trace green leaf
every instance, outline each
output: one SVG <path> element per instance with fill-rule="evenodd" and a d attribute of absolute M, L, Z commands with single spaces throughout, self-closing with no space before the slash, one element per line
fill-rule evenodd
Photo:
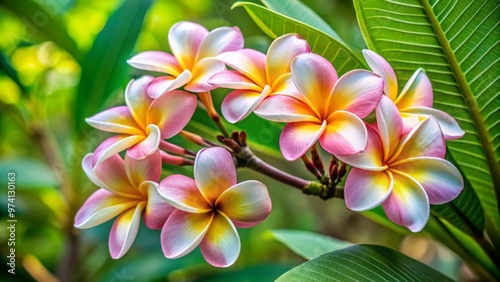
<path fill-rule="evenodd" d="M 4 159 L 0 160 L 0 175 L 4 176 L 7 180 L 7 174 L 11 172 L 15 173 L 15 183 L 16 189 L 28 189 L 49 188 L 53 188 L 58 186 L 57 180 L 52 170 L 45 164 L 36 159 L 26 158 L 20 158 L 16 159 Z"/>
<path fill-rule="evenodd" d="M 472 236 L 478 237 L 482 236 L 485 223 L 484 212 L 478 197 L 467 178 L 464 178 L 464 189 L 458 197 L 452 201 L 448 203 L 440 205 L 431 205 L 431 211 L 455 226 L 460 230 Z M 448 150 L 445 158 L 451 162 L 460 169 L 453 157 Z"/>
<path fill-rule="evenodd" d="M 70 35 L 69 36 L 63 23 L 59 18 L 56 18 L 46 11 L 44 7 L 35 1 L 27 0 L 3 0 L 1 4 L 19 16 L 26 25 L 29 35 L 37 35 L 38 33 L 44 36 L 48 40 L 52 41 L 65 50 L 78 61 L 81 61 L 82 55 L 77 45 Z"/>
<path fill-rule="evenodd" d="M 271 10 L 289 17 L 303 23 L 320 30 L 341 42 L 344 42 L 341 38 L 333 29 L 330 25 L 329 25 L 318 15 L 309 7 L 298 0 L 290 0 L 286 1 L 278 0 L 260 0 L 264 5 Z"/>
<path fill-rule="evenodd" d="M 312 52 L 319 54 L 329 60 L 334 66 L 337 72 L 341 75 L 351 70 L 358 68 L 365 68 L 366 64 L 350 49 L 343 43 L 322 31 L 296 20 L 253 3 L 247 2 L 238 2 L 233 5 L 233 8 L 238 7 L 244 7 L 248 14 L 263 31 L 273 39 L 284 34 L 291 33 L 296 33 L 308 41 Z"/>
<path fill-rule="evenodd" d="M 291 270 L 280 277 L 275 281 L 324 281 L 327 279 L 333 281 L 452 281 L 451 279 L 430 267 L 403 254 L 383 246 L 369 245 L 355 245 L 343 249 L 328 253 L 307 262 Z"/>
<path fill-rule="evenodd" d="M 435 107 L 452 115 L 466 133 L 464 137 L 448 144 L 450 151 L 475 190 L 484 208 L 487 219 L 487 230 L 494 242 L 500 242 L 498 235 L 500 231 L 500 216 L 498 210 L 498 199 L 500 192 L 500 110 L 498 102 L 500 97 L 500 85 L 497 80 L 500 69 L 498 57 L 500 49 L 498 24 L 500 17 L 498 1 L 494 0 L 408 0 L 404 1 L 354 0 L 355 7 L 363 35 L 369 47 L 387 59 L 394 69 L 398 77 L 399 86 L 402 88 L 413 72 L 420 67 L 425 69 L 433 85 Z"/>
<path fill-rule="evenodd" d="M 246 267 L 242 269 L 235 270 L 221 271 L 198 280 L 199 281 L 208 282 L 231 281 L 273 281 L 277 279 L 280 275 L 289 270 L 293 267 L 293 265 L 271 264 L 266 264 L 264 265 L 254 265 Z"/>
<path fill-rule="evenodd" d="M 308 260 L 312 259 L 329 252 L 344 248 L 351 245 L 351 243 L 313 232 L 298 230 L 269 230 L 269 234 L 299 255 Z"/>
<path fill-rule="evenodd" d="M 78 133 L 84 122 L 84 118 L 96 113 L 96 105 L 101 106 L 106 100 L 126 79 L 129 68 L 126 61 L 131 55 L 138 37 L 141 31 L 144 18 L 151 4 L 152 0 L 137 1 L 127 0 L 111 16 L 103 29 L 97 37 L 91 49 L 84 59 L 82 65 L 82 70 L 75 107 L 76 115 L 76 128 Z"/>

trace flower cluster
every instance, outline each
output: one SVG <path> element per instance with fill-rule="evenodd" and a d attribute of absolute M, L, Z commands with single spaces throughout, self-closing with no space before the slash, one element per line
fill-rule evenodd
<path fill-rule="evenodd" d="M 241 248 L 236 228 L 249 228 L 261 222 L 271 213 L 271 201 L 265 185 L 254 180 L 237 183 L 235 162 L 239 161 L 238 148 L 243 142 L 224 143 L 229 150 L 183 130 L 196 110 L 198 97 L 216 123 L 210 91 L 218 87 L 232 89 L 222 103 L 222 115 L 231 123 L 238 122 L 253 113 L 266 120 L 286 123 L 280 138 L 280 148 L 285 159 L 291 161 L 301 158 L 306 162 L 308 150 L 317 157 L 316 142 L 336 160 L 343 162 L 343 172 L 330 174 L 336 185 L 345 172 L 345 163 L 353 167 L 346 178 L 344 192 L 347 208 L 356 211 L 363 211 L 382 205 L 389 219 L 416 232 L 425 227 L 429 214 L 429 204 L 440 204 L 453 200 L 463 190 L 463 180 L 458 170 L 444 158 L 446 140 L 461 138 L 464 133 L 452 117 L 441 111 L 432 108 L 433 95 L 430 80 L 421 68 L 416 71 L 399 95 L 396 77 L 388 62 L 371 50 L 362 51 L 371 70 L 352 70 L 340 77 L 328 60 L 311 52 L 308 43 L 295 34 L 286 34 L 273 41 L 266 54 L 243 48 L 243 37 L 238 28 L 222 27 L 209 31 L 200 25 L 188 22 L 180 22 L 171 28 L 168 37 L 173 55 L 158 51 L 148 51 L 136 55 L 127 62 L 135 68 L 168 74 L 162 77 L 144 76 L 129 83 L 125 91 L 126 105 L 108 109 L 87 119 L 88 124 L 98 129 L 117 134 L 102 142 L 93 153 L 83 159 L 82 166 L 89 179 L 100 188 L 89 197 L 75 216 L 75 228 L 90 228 L 118 216 L 111 230 L 109 244 L 111 256 L 118 259 L 129 250 L 136 236 L 142 215 L 147 228 L 160 229 L 162 249 L 167 258 L 177 258 L 187 254 L 199 245 L 206 261 L 215 266 L 225 267 L 235 263 Z M 194 179 L 181 175 L 170 175 L 160 181 L 162 165 L 194 165 Z M 179 134 L 204 147 L 196 154 L 166 140 Z M 376 123 L 369 124 L 365 119 L 375 111 Z M 320 174 L 325 173 L 320 160 L 314 163 Z M 126 149 L 124 159 L 118 154 Z"/>

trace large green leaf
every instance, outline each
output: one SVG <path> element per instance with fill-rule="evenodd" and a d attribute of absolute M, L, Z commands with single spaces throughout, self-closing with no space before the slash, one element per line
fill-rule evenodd
<path fill-rule="evenodd" d="M 2 0 L 1 4 L 22 18 L 22 19 L 25 24 L 30 35 L 35 35 L 39 34 L 44 36 L 48 40 L 52 41 L 72 55 L 77 61 L 81 60 L 82 55 L 75 41 L 69 36 L 63 23 L 59 18 L 55 18 L 51 14 L 47 12 L 43 6 L 37 3 L 40 1 L 22 0 Z"/>
<path fill-rule="evenodd" d="M 237 2 L 232 7 L 244 7 L 249 15 L 262 30 L 268 35 L 273 38 L 289 33 L 296 33 L 308 41 L 312 52 L 322 55 L 332 63 L 340 75 L 357 68 L 364 68 L 366 65 L 354 52 L 336 39 L 316 28 L 296 20 L 253 3 L 247 2 Z"/>
<path fill-rule="evenodd" d="M 344 248 L 351 245 L 351 243 L 313 232 L 300 230 L 270 230 L 269 234 L 277 240 L 285 245 L 293 251 L 304 258 L 309 260 L 329 252 Z"/>
<path fill-rule="evenodd" d="M 384 56 L 393 67 L 398 77 L 399 87 L 403 86 L 414 71 L 420 67 L 425 69 L 433 85 L 435 107 L 451 114 L 459 123 L 466 133 L 463 138 L 449 143 L 449 149 L 476 191 L 488 217 L 487 230 L 491 236 L 496 237 L 500 230 L 500 218 L 497 205 L 500 194 L 500 106 L 500 85 L 498 81 L 500 71 L 499 56 L 500 46 L 498 42 L 500 31 L 498 27 L 500 20 L 499 4 L 497 0 L 407 0 L 403 1 L 355 0 L 355 7 L 363 35 L 369 48 Z M 498 242 L 498 237 L 493 239 Z"/>
<path fill-rule="evenodd" d="M 431 211 L 455 226 L 460 230 L 474 237 L 482 237 L 485 223 L 484 212 L 478 197 L 467 178 L 464 178 L 464 189 L 458 197 L 452 201 L 448 203 L 440 205 L 431 205 Z M 457 165 L 452 155 L 447 151 L 445 158 Z"/>
<path fill-rule="evenodd" d="M 264 5 L 271 10 L 289 17 L 308 25 L 316 28 L 322 31 L 341 42 L 344 42 L 339 35 L 335 32 L 331 26 L 330 26 L 310 8 L 298 0 L 290 0 L 286 1 L 278 0 L 260 0 Z"/>
<path fill-rule="evenodd" d="M 136 1 L 132 0 L 126 0 L 113 14 L 97 37 L 90 51 L 86 55 L 82 64 L 82 70 L 75 107 L 76 115 L 76 128 L 78 132 L 84 122 L 84 118 L 96 113 L 96 105 L 101 106 L 106 99 L 124 82 L 129 69 L 126 61 L 131 55 L 137 39 L 141 31 L 144 18 L 151 4 L 151 0 Z"/>
<path fill-rule="evenodd" d="M 307 262 L 291 270 L 280 277 L 275 281 L 365 281 L 453 281 L 446 276 L 426 265 L 394 250 L 382 246 L 370 245 L 355 245 L 343 249 L 328 253 Z"/>

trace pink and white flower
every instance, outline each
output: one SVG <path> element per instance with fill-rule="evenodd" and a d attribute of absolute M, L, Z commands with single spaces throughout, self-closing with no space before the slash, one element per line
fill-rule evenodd
<path fill-rule="evenodd" d="M 344 193 L 347 207 L 355 211 L 362 211 L 371 209 L 381 204 L 390 220 L 415 232 L 422 230 L 429 218 L 429 204 L 441 204 L 451 201 L 460 194 L 464 184 L 461 174 L 451 163 L 443 159 L 446 150 L 445 141 L 438 123 L 433 117 L 429 117 L 417 124 L 410 132 L 403 134 L 403 121 L 395 105 L 388 97 L 384 96 L 376 110 L 377 122 L 377 128 L 368 127 L 368 142 L 365 152 L 350 156 L 338 156 L 339 159 L 353 167 L 346 180 Z"/>
<path fill-rule="evenodd" d="M 462 137 L 465 133 L 460 127 L 454 118 L 445 112 L 432 108 L 433 104 L 433 92 L 431 83 L 424 70 L 420 68 L 410 78 L 398 96 L 398 85 L 397 78 L 391 66 L 384 58 L 372 51 L 364 49 L 363 54 L 370 68 L 384 79 L 384 93 L 392 100 L 393 100 L 399 111 L 403 120 L 403 133 L 408 132 L 417 124 L 425 119 L 429 116 L 433 116 L 439 124 L 446 140 L 454 140 Z"/>
<path fill-rule="evenodd" d="M 177 208 L 167 220 L 162 230 L 161 237 L 162 248 L 166 258 L 177 258 L 186 255 L 199 245 L 205 260 L 216 267 L 226 267 L 232 265 L 240 254 L 240 241 L 236 228 L 246 228 L 251 227 L 263 221 L 269 214 L 271 210 L 271 202 L 265 185 L 257 181 L 248 181 L 237 183 L 235 166 L 231 154 L 226 150 L 220 147 L 213 147 L 199 151 L 194 166 L 194 179 L 181 175 L 173 175 L 166 178 L 159 185 L 159 193 L 168 203 Z"/>
<path fill-rule="evenodd" d="M 95 166 L 106 159 L 126 149 L 129 156 L 135 158 L 142 158 L 151 154 L 156 151 L 163 140 L 175 136 L 184 128 L 191 118 L 196 108 L 197 102 L 196 96 L 187 92 L 179 90 L 170 91 L 158 99 L 154 99 L 148 96 L 146 89 L 147 85 L 154 79 L 150 76 L 144 76 L 137 80 L 132 80 L 128 85 L 125 92 L 126 106 L 119 106 L 104 111 L 86 119 L 87 123 L 97 129 L 118 134 L 103 141 L 96 149 L 93 155 L 92 165 Z"/>
<path fill-rule="evenodd" d="M 118 216 L 112 227 L 109 238 L 109 248 L 112 258 L 117 259 L 123 256 L 129 249 L 134 241 L 139 228 L 141 215 L 147 227 L 154 229 L 160 229 L 168 217 L 175 209 L 164 201 L 157 192 L 158 183 L 161 173 L 161 157 L 158 150 L 147 157 L 139 160 L 126 155 L 124 160 L 117 154 L 110 157 L 103 161 L 93 169 L 92 160 L 92 154 L 86 155 L 82 162 L 83 169 L 88 177 L 93 183 L 101 188 L 92 194 L 78 211 L 75 217 L 74 226 L 80 229 L 90 228 L 101 224 Z"/>
<path fill-rule="evenodd" d="M 330 153 L 336 155 L 348 155 L 358 153 L 365 149 L 367 140 L 367 132 L 362 119 L 375 109 L 382 95 L 383 87 L 383 80 L 377 75 L 365 70 L 355 70 L 346 74 L 339 79 L 333 66 L 324 58 L 316 54 L 310 53 L 297 56 L 291 64 L 291 75 L 296 86 L 300 93 L 288 95 L 274 95 L 265 99 L 255 112 L 258 116 L 272 121 L 283 122 L 288 122 L 283 131 L 280 138 L 280 148 L 286 160 L 296 160 L 306 153 L 318 140 L 323 148 Z"/>
<path fill-rule="evenodd" d="M 290 63 L 297 55 L 310 51 L 307 41 L 303 40 L 297 34 L 286 34 L 273 41 L 268 50 L 267 55 L 251 49 L 246 49 L 222 54 L 216 57 L 235 70 L 227 70 L 217 73 L 209 79 L 209 83 L 219 87 L 233 89 L 237 89 L 227 95 L 222 104 L 222 112 L 227 121 L 233 123 L 238 122 L 246 117 L 259 106 L 260 103 L 270 95 L 279 94 L 296 93 L 297 91 L 292 81 L 290 73 Z"/>
<path fill-rule="evenodd" d="M 170 91 L 184 86 L 185 90 L 198 93 L 209 91 L 216 87 L 207 82 L 211 76 L 221 71 L 226 70 L 224 64 L 213 57 L 225 52 L 238 50 L 243 48 L 244 39 L 238 27 L 223 27 L 217 28 L 209 32 L 206 28 L 198 24 L 190 22 L 180 22 L 171 27 L 168 36 L 169 44 L 173 55 L 160 51 L 148 51 L 139 53 L 127 61 L 132 66 L 139 69 L 164 73 L 170 76 L 162 76 L 154 79 L 148 87 L 148 92 L 151 97 L 156 98 Z"/>

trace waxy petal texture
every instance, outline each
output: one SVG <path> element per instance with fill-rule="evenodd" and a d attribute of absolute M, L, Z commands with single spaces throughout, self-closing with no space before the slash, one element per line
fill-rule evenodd
<path fill-rule="evenodd" d="M 383 148 L 383 161 L 386 161 L 392 156 L 398 145 L 400 140 L 403 128 L 403 122 L 398 110 L 393 102 L 388 98 L 384 96 L 377 107 L 376 112 L 378 133 L 379 133 L 382 142 Z"/>
<path fill-rule="evenodd" d="M 400 161 L 409 158 L 422 156 L 431 157 L 444 158 L 446 150 L 445 140 L 444 139 L 440 127 L 434 118 L 430 117 L 420 123 L 415 127 L 401 140 L 400 145 L 395 152 L 393 160 L 396 159 Z"/>
<path fill-rule="evenodd" d="M 152 80 L 147 86 L 146 91 L 150 97 L 156 99 L 160 97 L 164 94 L 171 91 L 175 90 L 185 85 L 192 80 L 192 74 L 189 70 L 185 70 L 176 77 L 170 76 L 164 76 L 158 77 Z"/>
<path fill-rule="evenodd" d="M 207 149 L 203 149 L 198 152 L 194 165 L 194 176 L 196 185 L 204 197 L 210 204 L 214 204 L 218 197 L 225 191 L 232 186 L 235 185 L 237 180 L 236 175 L 236 169 L 231 154 L 226 149 L 219 147 L 214 147 Z"/>
<path fill-rule="evenodd" d="M 182 72 L 182 68 L 179 63 L 175 57 L 167 53 L 159 51 L 148 51 L 137 54 L 127 61 L 128 64 L 135 68 L 149 71 L 153 71 L 165 73 L 175 76 L 177 76 Z"/>
<path fill-rule="evenodd" d="M 337 158 L 343 162 L 352 166 L 359 169 L 371 171 L 381 171 L 387 169 L 387 166 L 383 162 L 383 148 L 382 143 L 378 134 L 371 126 L 366 126 L 367 132 L 367 144 L 365 150 L 357 154 L 351 155 L 337 155 Z"/>
<path fill-rule="evenodd" d="M 293 59 L 298 55 L 310 51 L 309 45 L 306 40 L 301 39 L 297 34 L 286 34 L 279 37 L 272 42 L 269 48 L 266 59 L 266 70 L 267 80 L 270 84 L 274 83 L 280 75 L 290 72 L 290 64 Z"/>
<path fill-rule="evenodd" d="M 139 187 L 143 181 L 152 181 L 158 183 L 161 175 L 161 157 L 160 152 L 158 149 L 146 158 L 139 159 L 133 158 L 126 154 L 124 164 L 127 177 L 132 185 L 135 187 Z M 110 167 L 104 171 L 109 171 L 113 168 Z M 121 159 L 120 157 L 117 158 Z"/>
<path fill-rule="evenodd" d="M 141 128 L 145 128 L 147 125 L 145 123 L 150 105 L 153 99 L 147 94 L 146 89 L 148 85 L 154 78 L 150 76 L 144 76 L 136 80 L 131 80 L 127 86 L 125 93 L 125 101 L 130 112 L 135 121 Z"/>
<path fill-rule="evenodd" d="M 322 122 L 324 123 L 320 124 L 311 122 L 300 122 L 288 123 L 283 130 L 280 137 L 280 148 L 283 155 L 286 160 L 292 161 L 296 160 L 305 154 L 311 147 L 320 137 L 324 133 L 327 126 L 326 120 Z"/>
<path fill-rule="evenodd" d="M 464 185 L 463 179 L 458 169 L 446 160 L 440 158 L 426 157 L 418 157 L 414 158 L 408 159 L 404 163 L 394 166 L 392 168 L 410 175 L 422 186 L 427 194 L 431 204 L 442 204 L 450 201 L 457 197 L 463 189 Z"/>
<path fill-rule="evenodd" d="M 190 213 L 180 210 L 175 210 L 167 220 L 161 232 L 161 244 L 164 255 L 168 258 L 178 258 L 187 254 L 196 248 L 204 237 L 210 227 L 214 216 L 213 212 L 203 213 Z"/>
<path fill-rule="evenodd" d="M 214 217 L 209 229 L 202 241 L 200 245 L 201 251 L 206 261 L 212 265 L 218 267 L 227 267 L 234 264 L 240 253 L 240 240 L 236 228 L 228 218 L 220 213 L 216 213 Z"/>
<path fill-rule="evenodd" d="M 132 135 L 143 134 L 143 133 L 139 126 L 134 119 L 127 106 L 119 106 L 117 107 L 111 108 L 97 114 L 89 118 L 86 118 L 86 122 L 93 127 L 100 130 L 108 132 L 128 134 Z"/>
<path fill-rule="evenodd" d="M 196 61 L 200 61 L 201 59 L 210 57 L 214 57 L 222 53 L 226 52 L 239 50 L 243 48 L 244 42 L 243 36 L 240 31 L 238 27 L 220 27 L 211 31 L 206 37 L 199 48 L 196 58 Z"/>
<path fill-rule="evenodd" d="M 250 79 L 257 85 L 263 88 L 266 84 L 266 56 L 260 52 L 250 49 L 242 49 L 240 50 L 231 52 L 227 52 L 219 55 L 216 58 L 220 60 L 237 71 L 246 76 Z"/>
<path fill-rule="evenodd" d="M 100 187 L 121 196 L 130 197 L 138 197 L 139 194 L 136 188 L 131 184 L 127 175 L 125 165 L 123 160 L 117 153 L 99 164 L 94 168 L 93 172 L 94 176 L 105 186 Z"/>
<path fill-rule="evenodd" d="M 236 71 L 232 70 L 226 70 L 217 73 L 211 77 L 208 81 L 209 83 L 218 87 L 233 89 L 250 90 L 255 91 L 260 93 L 263 88 L 257 85 L 250 79 L 246 76 Z"/>
<path fill-rule="evenodd" d="M 151 124 L 146 127 L 147 137 L 137 144 L 131 147 L 127 151 L 127 155 L 133 158 L 140 159 L 144 158 L 152 154 L 158 150 L 159 145 L 161 138 L 160 133 L 161 135 L 160 129 L 155 124 Z"/>
<path fill-rule="evenodd" d="M 141 184 L 142 185 L 138 188 L 145 193 L 147 193 L 147 204 L 144 211 L 143 217 L 145 225 L 149 228 L 155 230 L 161 229 L 168 218 L 176 209 L 172 206 L 165 202 L 158 192 L 158 184 L 154 182 L 150 181 L 146 181 Z"/>
<path fill-rule="evenodd" d="M 240 121 L 246 117 L 269 95 L 271 90 L 269 86 L 266 85 L 262 92 L 258 92 L 250 90 L 236 90 L 229 93 L 223 101 L 221 108 L 224 116 L 229 122 L 234 123 Z"/>
<path fill-rule="evenodd" d="M 323 134 L 319 140 L 321 145 L 325 150 L 334 155 L 350 155 L 358 153 L 362 151 L 366 148 L 367 140 L 367 132 L 365 124 L 358 116 L 346 111 L 336 111 L 329 117 L 328 124 Z"/>
<path fill-rule="evenodd" d="M 239 183 L 238 183 L 222 193 L 215 203 L 218 209 L 222 212 L 239 228 L 246 228 L 254 226 L 266 219 L 271 211 L 272 205 L 266 186 L 258 181 L 251 180 Z"/>
<path fill-rule="evenodd" d="M 362 52 L 370 68 L 377 74 L 381 76 L 384 80 L 384 92 L 390 99 L 394 101 L 398 94 L 398 87 L 397 78 L 394 71 L 388 62 L 382 57 L 374 52 L 370 50 L 364 49 Z"/>
<path fill-rule="evenodd" d="M 89 197 L 76 214 L 75 218 L 74 227 L 81 229 L 90 228 L 101 224 L 115 217 L 125 211 L 137 205 L 140 201 L 131 201 L 127 198 L 119 196 L 102 188 L 95 192 Z"/>
<path fill-rule="evenodd" d="M 465 133 L 460 127 L 456 120 L 451 116 L 445 112 L 436 109 L 425 107 L 421 107 L 416 106 L 404 109 L 404 114 L 411 115 L 416 118 L 418 124 L 418 119 L 420 116 L 423 120 L 428 116 L 433 116 L 439 124 L 440 127 L 446 140 L 454 140 L 462 137 Z"/>
<path fill-rule="evenodd" d="M 145 203 L 141 202 L 137 207 L 129 209 L 129 210 L 119 216 L 114 223 L 111 230 L 109 238 L 109 248 L 112 259 L 117 259 L 123 256 L 130 248 L 134 241 L 137 234 L 140 223 L 141 215 L 142 211 L 145 207 Z"/>
<path fill-rule="evenodd" d="M 161 181 L 158 190 L 161 197 L 171 205 L 178 209 L 191 213 L 202 213 L 209 212 L 212 208 L 211 206 L 199 191 L 194 180 L 184 175 L 171 175 Z"/>
<path fill-rule="evenodd" d="M 93 168 L 103 161 L 112 156 L 121 152 L 122 151 L 131 147 L 145 139 L 145 136 L 139 135 L 131 135 L 133 136 L 125 135 L 117 135 L 109 138 L 105 140 L 98 146 L 94 152 L 92 159 Z"/>
<path fill-rule="evenodd" d="M 387 171 L 367 171 L 356 168 L 352 168 L 346 180 L 345 189 L 344 193 L 347 207 L 352 210 L 357 211 L 363 211 L 368 210 L 380 205 L 388 198 L 392 191 L 394 183 L 392 173 Z"/>
<path fill-rule="evenodd" d="M 396 104 L 400 110 L 404 110 L 406 108 L 415 106 L 432 107 L 433 103 L 433 94 L 431 82 L 425 73 L 424 69 L 418 69 L 412 76 L 407 83 L 401 92 L 401 93 L 395 101 Z"/>
<path fill-rule="evenodd" d="M 406 227 L 413 232 L 420 232 L 428 221 L 430 210 L 428 198 L 423 188 L 413 179 L 407 175 L 402 175 L 398 173 L 394 173 L 394 187 L 392 192 L 388 198 L 383 204 L 384 211 L 390 220 L 398 224 Z"/>
<path fill-rule="evenodd" d="M 183 69 L 191 70 L 196 62 L 196 55 L 203 41 L 207 36 L 209 32 L 206 28 L 198 24 L 190 22 L 179 22 L 171 27 L 168 36 L 168 40 L 173 54 Z"/>
<path fill-rule="evenodd" d="M 313 110 L 305 103 L 292 97 L 283 95 L 273 95 L 264 100 L 255 110 L 254 113 L 260 117 L 269 120 L 279 122 L 313 122 L 317 123 L 321 122 L 316 116 Z"/>
<path fill-rule="evenodd" d="M 206 58 L 196 63 L 197 64 L 193 67 L 192 74 L 192 79 L 185 87 L 186 91 L 197 92 L 203 92 L 212 90 L 217 87 L 207 82 L 211 77 L 217 73 L 225 70 L 224 63 L 214 58 Z"/>

